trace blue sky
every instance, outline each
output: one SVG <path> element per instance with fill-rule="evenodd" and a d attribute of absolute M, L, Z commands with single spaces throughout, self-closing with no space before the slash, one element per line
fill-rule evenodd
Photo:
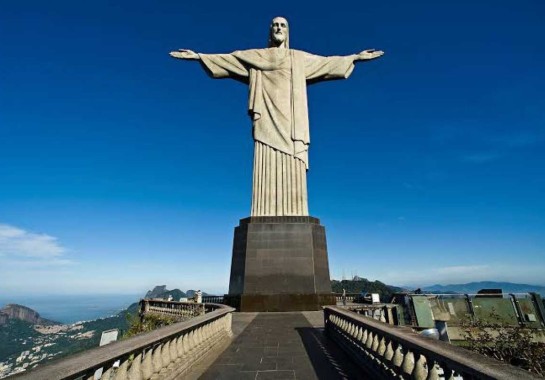
<path fill-rule="evenodd" d="M 0 293 L 139 293 L 157 284 L 221 293 L 228 287 L 233 227 L 250 212 L 252 157 L 251 125 L 246 113 L 247 87 L 234 81 L 209 79 L 198 63 L 171 59 L 167 52 L 183 47 L 210 54 L 265 46 L 271 17 L 282 14 L 289 19 L 291 47 L 322 55 L 352 54 L 371 47 L 387 52 L 380 60 L 359 64 L 349 79 L 309 87 L 311 138 L 309 182 L 309 211 L 326 225 L 332 278 L 355 275 L 392 284 L 417 286 L 481 280 L 502 280 L 545 285 L 545 84 L 544 1 L 400 1 L 309 4 L 277 1 L 272 4 L 248 2 L 114 1 L 9 1 L 2 2 L 0 21 Z"/>

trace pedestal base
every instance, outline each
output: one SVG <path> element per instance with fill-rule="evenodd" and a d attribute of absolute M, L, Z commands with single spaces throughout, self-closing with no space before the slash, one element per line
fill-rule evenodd
<path fill-rule="evenodd" d="M 289 311 L 318 310 L 324 305 L 335 304 L 335 299 L 331 293 L 325 229 L 316 218 L 308 217 L 282 216 L 284 217 L 252 217 L 241 220 L 239 226 L 235 228 L 229 294 L 225 296 L 227 303 L 241 311 Z"/>

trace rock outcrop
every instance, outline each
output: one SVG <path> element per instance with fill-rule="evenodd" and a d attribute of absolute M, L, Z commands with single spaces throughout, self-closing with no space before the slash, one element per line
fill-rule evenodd
<path fill-rule="evenodd" d="M 159 285 L 161 286 L 156 286 L 151 290 L 146 293 L 145 298 L 148 299 L 154 298 L 158 298 L 168 291 L 166 288 L 166 285 Z"/>
<path fill-rule="evenodd" d="M 40 317 L 39 313 L 32 309 L 21 305 L 15 304 L 9 304 L 0 309 L 0 315 L 6 315 L 8 319 L 17 319 L 28 322 L 32 324 L 49 325 L 58 324 L 56 322 L 46 319 Z M 0 322 L 6 318 L 0 318 Z"/>
<path fill-rule="evenodd" d="M 1 326 L 7 323 L 9 319 L 9 317 L 8 315 L 1 312 L 0 313 L 0 326 Z"/>

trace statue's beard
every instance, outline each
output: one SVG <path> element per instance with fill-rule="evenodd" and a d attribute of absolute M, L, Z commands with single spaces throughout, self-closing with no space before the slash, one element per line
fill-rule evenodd
<path fill-rule="evenodd" d="M 272 38 L 274 42 L 278 44 L 278 45 L 282 43 L 286 40 L 286 36 L 284 34 L 280 33 L 273 33 Z"/>

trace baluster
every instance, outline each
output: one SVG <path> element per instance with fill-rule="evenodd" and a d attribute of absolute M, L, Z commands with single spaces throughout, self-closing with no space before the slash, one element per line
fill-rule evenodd
<path fill-rule="evenodd" d="M 400 367 L 402 365 L 404 356 L 401 344 L 397 344 L 396 351 L 395 349 L 394 355 L 392 361 L 393 365 L 396 367 Z M 397 372 L 397 368 L 396 368 L 396 372 Z"/>
<path fill-rule="evenodd" d="M 208 325 L 203 325 L 201 329 L 202 341 L 204 343 L 206 343 L 208 339 Z"/>
<path fill-rule="evenodd" d="M 415 365 L 414 355 L 412 351 L 410 350 L 409 350 L 405 353 L 403 361 L 401 366 L 402 372 L 409 376 L 411 375 L 414 369 Z"/>
<path fill-rule="evenodd" d="M 202 331 L 202 327 L 198 327 L 196 331 L 196 345 L 199 346 L 202 344 L 203 340 Z"/>
<path fill-rule="evenodd" d="M 211 329 L 210 333 L 213 341 L 215 341 L 217 338 L 217 321 L 213 321 L 211 325 Z"/>
<path fill-rule="evenodd" d="M 169 366 L 171 361 L 170 352 L 170 346 L 171 340 L 168 341 L 164 343 L 161 352 L 163 369 Z"/>
<path fill-rule="evenodd" d="M 142 352 L 135 357 L 133 359 L 130 364 L 130 367 L 128 371 L 128 375 L 127 378 L 131 380 L 141 380 L 142 378 L 141 361 L 142 363 Z"/>
<path fill-rule="evenodd" d="M 354 331 L 352 336 L 354 341 L 356 341 L 356 343 L 359 339 L 360 334 L 361 336 L 361 328 L 360 326 L 355 324 L 355 326 Z"/>
<path fill-rule="evenodd" d="M 187 344 L 188 342 L 187 348 L 188 346 L 188 356 L 192 358 L 194 354 L 195 342 L 195 334 L 193 329 L 188 335 Z"/>
<path fill-rule="evenodd" d="M 357 341 L 357 343 L 361 342 L 361 341 L 363 334 L 363 330 L 361 326 L 358 326 L 357 333 L 355 337 L 356 341 Z"/>
<path fill-rule="evenodd" d="M 385 337 L 382 337 L 380 340 L 378 348 L 378 354 L 381 358 L 385 356 L 386 348 L 386 341 Z"/>
<path fill-rule="evenodd" d="M 155 373 L 159 373 L 163 367 L 161 350 L 162 352 L 162 345 L 158 345 L 153 349 L 152 358 L 152 364 L 153 372 Z"/>
<path fill-rule="evenodd" d="M 228 329 L 228 335 L 231 336 L 233 335 L 232 330 L 232 313 L 230 313 L 227 315 Z"/>
<path fill-rule="evenodd" d="M 153 367 L 152 358 L 153 352 L 151 349 L 146 352 L 144 359 L 142 363 L 142 372 L 144 380 L 146 380 L 150 379 L 153 374 Z"/>
<path fill-rule="evenodd" d="M 375 333 L 373 338 L 373 342 L 371 348 L 371 349 L 373 352 L 377 352 L 379 345 L 379 338 L 377 333 Z"/>
<path fill-rule="evenodd" d="M 367 349 L 371 349 L 373 342 L 374 336 L 375 334 L 371 331 L 369 331 L 365 345 Z"/>
<path fill-rule="evenodd" d="M 180 336 L 178 340 L 178 344 L 179 358 L 181 360 L 185 360 L 185 359 L 188 354 L 187 344 L 187 340 L 188 334 L 183 334 L 185 335 Z"/>
<path fill-rule="evenodd" d="M 366 328 L 363 328 L 362 338 L 361 339 L 359 343 L 360 347 L 361 347 L 365 350 L 363 351 L 366 352 L 365 349 L 365 344 L 367 340 L 369 332 Z"/>
<path fill-rule="evenodd" d="M 173 337 L 170 343 L 170 360 L 171 362 L 175 362 L 178 358 L 179 354 L 178 355 L 178 350 L 177 339 L 179 339 L 175 337 L 174 339 Z"/>
<path fill-rule="evenodd" d="M 388 359 L 386 359 L 387 343 L 386 339 L 384 336 L 380 339 L 378 348 L 376 352 L 375 358 L 377 362 L 380 369 L 386 373 L 389 373 L 389 366 Z"/>
<path fill-rule="evenodd" d="M 436 361 L 431 359 L 427 362 L 427 366 L 428 372 L 426 380 L 439 380 L 440 378 L 438 371 L 438 365 Z"/>
<path fill-rule="evenodd" d="M 211 328 L 210 333 L 213 341 L 215 341 L 217 337 L 217 322 L 215 321 L 213 321 L 211 325 Z"/>
<path fill-rule="evenodd" d="M 205 343 L 207 343 L 209 341 L 210 335 L 210 324 L 207 324 L 203 326 L 203 338 Z"/>
<path fill-rule="evenodd" d="M 386 350 L 384 356 L 387 361 L 392 361 L 394 354 L 393 345 L 391 340 L 389 340 L 386 346 Z"/>
<path fill-rule="evenodd" d="M 413 378 L 416 380 L 426 380 L 427 376 L 426 363 L 426 358 L 423 354 L 418 354 L 418 359 L 415 364 L 415 367 L 413 373 Z"/>
<path fill-rule="evenodd" d="M 129 360 L 128 358 L 125 358 L 116 369 L 115 364 L 114 366 L 114 370 L 110 378 L 114 380 L 127 380 L 128 376 L 127 372 Z"/>

